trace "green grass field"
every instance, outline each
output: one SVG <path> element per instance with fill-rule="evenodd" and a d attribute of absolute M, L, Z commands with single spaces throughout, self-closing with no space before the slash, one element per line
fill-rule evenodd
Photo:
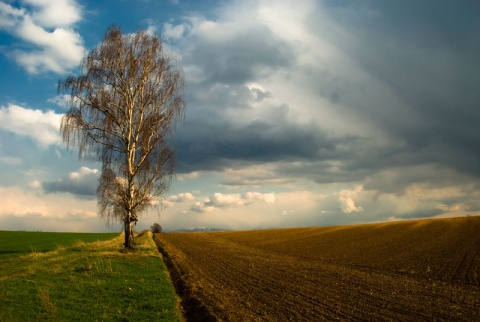
<path fill-rule="evenodd" d="M 68 233 L 46 232 L 7 231 L 0 231 L 0 258 L 20 255 L 31 252 L 42 252 L 51 251 L 61 247 L 68 247 L 73 245 L 78 242 L 86 242 L 103 241 L 111 239 L 119 235 L 118 233 Z"/>
<path fill-rule="evenodd" d="M 25 233 L 25 243 L 13 238 L 4 245 L 6 231 L 2 233 L 2 251 L 16 251 L 16 256 L 0 257 L 0 321 L 179 321 L 179 312 L 175 292 L 162 259 L 149 233 L 137 238 L 137 250 L 127 253 L 122 251 L 123 237 L 118 234 L 108 240 L 85 243 L 86 238 L 79 238 L 74 233 L 69 240 L 65 234 L 59 234 L 56 238 L 45 238 L 47 233 L 39 233 L 38 244 L 32 233 Z M 38 251 L 22 252 L 33 244 Z M 102 239 L 92 235 L 93 240 Z M 56 249 L 48 252 L 42 252 L 52 248 Z"/>

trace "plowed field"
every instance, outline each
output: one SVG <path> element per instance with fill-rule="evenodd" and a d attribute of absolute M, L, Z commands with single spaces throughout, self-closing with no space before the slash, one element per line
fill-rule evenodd
<path fill-rule="evenodd" d="M 444 219 L 348 226 L 211 233 L 180 233 L 156 234 L 155 239 L 170 266 L 172 278 L 184 297 L 187 318 L 232 321 L 330 321 L 335 320 L 360 321 L 480 321 L 480 217 Z M 194 317 L 189 307 L 197 311 Z"/>

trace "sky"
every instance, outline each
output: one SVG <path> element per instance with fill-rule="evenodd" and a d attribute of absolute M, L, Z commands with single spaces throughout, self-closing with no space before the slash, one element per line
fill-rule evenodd
<path fill-rule="evenodd" d="M 81 58 L 100 43 L 107 28 L 115 22 L 126 34 L 145 29 L 162 37 L 165 47 L 176 59 L 185 76 L 186 119 L 178 124 L 172 140 L 177 156 L 176 178 L 159 206 L 141 214 L 136 230 L 143 230 L 158 222 L 166 229 L 213 227 L 229 229 L 250 229 L 338 225 L 426 218 L 480 215 L 480 2 L 476 0 L 362 0 L 255 0 L 228 1 L 140 0 L 77 1 L 73 0 L 2 0 L 0 9 L 0 230 L 82 231 L 87 232 L 120 231 L 121 225 L 107 226 L 97 214 L 96 190 L 101 163 L 79 159 L 77 149 L 67 150 L 59 134 L 59 123 L 66 110 L 66 98 L 57 92 L 57 82 L 71 74 L 76 75 Z"/>

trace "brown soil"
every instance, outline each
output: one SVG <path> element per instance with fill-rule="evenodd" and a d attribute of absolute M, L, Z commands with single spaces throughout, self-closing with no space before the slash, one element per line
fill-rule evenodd
<path fill-rule="evenodd" d="M 172 272 L 172 278 L 180 289 L 185 300 L 187 320 L 263 321 L 330 321 L 334 320 L 357 321 L 373 320 L 378 321 L 480 321 L 480 217 L 463 218 L 443 219 L 348 226 L 213 233 L 182 233 L 156 234 L 155 238 L 160 250 L 164 253 Z"/>

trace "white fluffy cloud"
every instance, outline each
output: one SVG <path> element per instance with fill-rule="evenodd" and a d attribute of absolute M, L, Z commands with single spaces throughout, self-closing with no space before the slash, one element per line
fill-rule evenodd
<path fill-rule="evenodd" d="M 81 19 L 81 7 L 73 0 L 24 0 L 24 3 L 32 6 L 34 10 L 31 17 L 39 24 L 46 27 L 68 26 L 77 22 Z"/>
<path fill-rule="evenodd" d="M 182 36 L 186 29 L 186 25 L 182 24 L 178 25 L 175 26 L 169 23 L 165 23 L 163 27 L 163 35 L 166 37 L 170 39 L 178 39 Z"/>
<path fill-rule="evenodd" d="M 11 28 L 15 26 L 16 22 L 16 20 L 20 18 L 25 15 L 25 10 L 15 8 L 3 2 L 0 2 L 0 28 L 5 29 Z"/>
<path fill-rule="evenodd" d="M 18 135 L 29 137 L 41 146 L 45 146 L 62 143 L 59 133 L 59 128 L 62 116 L 61 114 L 57 114 L 53 111 L 46 111 L 29 109 L 14 104 L 10 104 L 5 107 L 0 107 L 0 130 L 6 130 L 14 133 Z"/>
<path fill-rule="evenodd" d="M 179 193 L 168 198 L 169 201 L 174 202 L 180 203 L 182 202 L 195 200 L 195 198 L 191 193 L 187 192 L 185 193 Z"/>
<path fill-rule="evenodd" d="M 170 207 L 177 203 L 179 204 L 195 200 L 195 198 L 192 193 L 187 192 L 185 193 L 179 193 L 175 195 L 170 196 L 165 200 L 161 200 L 161 205 L 165 207 Z"/>
<path fill-rule="evenodd" d="M 232 229 L 244 229 L 278 227 L 290 227 L 312 225 L 320 225 L 322 221 L 319 203 L 327 197 L 322 194 L 318 194 L 307 191 L 295 191 L 291 192 L 265 193 L 254 192 L 246 193 L 217 193 L 205 198 L 200 202 L 190 201 L 183 203 L 176 203 L 172 206 L 162 210 L 160 223 L 167 229 L 206 227 L 212 227 Z M 146 215 L 145 220 L 152 222 L 158 221 L 158 214 L 154 211 Z"/>
<path fill-rule="evenodd" d="M 7 55 L 13 59 L 29 73 L 34 74 L 51 71 L 57 73 L 62 73 L 71 68 L 78 65 L 85 52 L 81 36 L 73 30 L 73 25 L 81 19 L 81 10 L 75 1 L 65 0 L 25 0 L 22 8 L 16 8 L 8 4 L 0 3 L 0 28 L 17 37 L 22 41 L 21 45 L 22 49 L 14 48 L 7 48 Z"/>
<path fill-rule="evenodd" d="M 66 94 L 62 94 L 51 98 L 47 99 L 47 103 L 48 102 L 52 103 L 62 108 L 67 109 L 70 107 L 71 97 L 70 95 Z"/>
<path fill-rule="evenodd" d="M 360 194 L 364 187 L 360 186 L 353 190 L 342 190 L 337 194 L 339 195 L 338 199 L 340 203 L 342 211 L 345 213 L 360 212 L 364 210 L 361 206 L 356 206 L 354 198 Z"/>

